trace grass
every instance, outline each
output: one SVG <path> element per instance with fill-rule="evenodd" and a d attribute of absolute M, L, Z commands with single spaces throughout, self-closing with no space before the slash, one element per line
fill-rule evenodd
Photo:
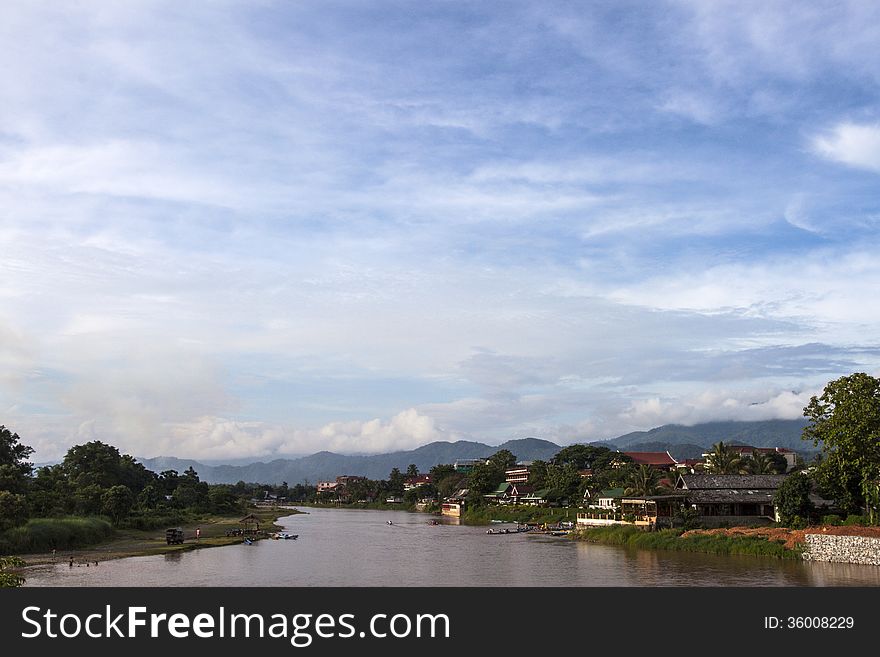
<path fill-rule="evenodd" d="M 663 530 L 650 532 L 631 526 L 607 526 L 581 530 L 574 535 L 578 540 L 643 549 L 656 549 L 726 555 L 766 556 L 784 559 L 801 559 L 801 552 L 784 548 L 782 541 L 773 541 L 758 537 L 711 535 L 680 536 L 681 530 Z"/>
<path fill-rule="evenodd" d="M 239 528 L 238 520 L 251 512 L 261 520 L 261 528 L 271 532 L 281 528 L 273 523 L 279 517 L 299 513 L 293 509 L 273 508 L 257 508 L 229 515 L 208 514 L 192 517 L 185 522 L 169 523 L 167 527 L 180 527 L 184 530 L 185 540 L 184 544 L 168 545 L 165 540 L 166 524 L 152 529 L 120 528 L 115 530 L 103 519 L 76 518 L 54 519 L 33 519 L 25 526 L 9 530 L 0 539 L 0 554 L 4 551 L 3 541 L 8 534 L 16 532 L 24 533 L 30 526 L 48 524 L 59 525 L 82 524 L 95 519 L 104 523 L 109 531 L 100 535 L 83 535 L 77 541 L 53 545 L 44 541 L 19 541 L 17 550 L 6 552 L 25 555 L 28 564 L 51 563 L 57 559 L 50 551 L 54 548 L 66 559 L 90 561 L 187 551 L 195 549 L 241 543 L 242 536 L 226 536 L 227 531 Z M 200 529 L 201 535 L 199 541 L 194 540 L 196 527 Z"/>
<path fill-rule="evenodd" d="M 462 520 L 470 524 L 489 524 L 491 520 L 500 520 L 509 522 L 528 523 L 543 523 L 554 524 L 560 521 L 576 522 L 577 508 L 551 508 L 528 506 L 492 506 L 490 507 L 472 507 L 466 508 L 462 516 Z"/>
<path fill-rule="evenodd" d="M 0 537 L 0 553 L 17 554 L 74 549 L 106 541 L 113 536 L 114 529 L 108 520 L 98 517 L 67 517 L 63 518 L 31 518 L 25 525 L 6 530 Z"/>

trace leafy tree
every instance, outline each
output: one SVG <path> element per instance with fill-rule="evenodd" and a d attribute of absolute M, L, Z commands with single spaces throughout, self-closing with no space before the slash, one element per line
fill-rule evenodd
<path fill-rule="evenodd" d="M 37 469 L 36 477 L 32 479 L 28 496 L 31 513 L 39 517 L 68 514 L 74 512 L 73 488 L 66 475 L 63 466 L 59 465 L 45 466 Z"/>
<path fill-rule="evenodd" d="M 748 473 L 756 475 L 767 474 L 773 474 L 777 473 L 776 465 L 772 461 L 764 452 L 754 451 L 749 458 L 743 460 L 743 464 Z"/>
<path fill-rule="evenodd" d="M 103 512 L 111 518 L 114 524 L 118 525 L 122 519 L 128 515 L 134 503 L 134 496 L 131 490 L 127 486 L 121 485 L 117 485 L 110 488 L 103 493 L 101 497 Z"/>
<path fill-rule="evenodd" d="M 157 484 L 149 484 L 137 495 L 137 506 L 143 509 L 155 509 L 164 501 L 164 497 Z"/>
<path fill-rule="evenodd" d="M 121 456 L 117 448 L 99 441 L 93 441 L 82 445 L 77 445 L 69 449 L 63 460 L 63 467 L 74 486 L 78 489 L 92 485 L 96 485 L 102 488 L 108 488 L 121 483 Z"/>
<path fill-rule="evenodd" d="M 468 487 L 474 502 L 482 501 L 481 496 L 487 494 L 496 489 L 499 484 L 504 481 L 505 475 L 504 469 L 490 460 L 489 464 L 477 464 L 471 471 L 468 476 Z"/>
<path fill-rule="evenodd" d="M 435 485 L 438 495 L 442 498 L 448 497 L 456 491 L 464 486 L 467 477 L 464 473 L 456 472 L 453 467 L 451 472 L 440 478 L 435 481 Z"/>
<path fill-rule="evenodd" d="M 502 472 L 508 468 L 514 466 L 517 460 L 515 455 L 507 449 L 503 449 L 496 452 L 488 459 L 489 463 L 488 465 L 497 469 L 500 469 Z"/>
<path fill-rule="evenodd" d="M 528 484 L 538 490 L 540 490 L 548 487 L 548 468 L 550 464 L 542 460 L 535 460 L 529 470 L 529 475 Z"/>
<path fill-rule="evenodd" d="M 625 494 L 645 496 L 655 495 L 660 484 L 661 476 L 658 470 L 648 465 L 641 464 L 636 468 L 630 470 L 626 482 Z"/>
<path fill-rule="evenodd" d="M 179 484 L 180 478 L 179 474 L 174 468 L 160 472 L 158 476 L 158 483 L 162 491 L 166 495 L 172 495 Z M 246 489 L 246 483 L 242 481 L 238 483 L 242 486 L 241 490 L 243 493 Z"/>
<path fill-rule="evenodd" d="M 0 588 L 20 587 L 24 584 L 25 578 L 17 574 L 8 572 L 10 568 L 19 568 L 25 566 L 25 562 L 21 559 L 17 557 L 5 556 L 0 556 Z"/>
<path fill-rule="evenodd" d="M 394 467 L 389 475 L 388 482 L 388 490 L 389 494 L 399 497 L 403 495 L 404 491 L 404 476 L 397 467 Z"/>
<path fill-rule="evenodd" d="M 106 489 L 96 484 L 90 484 L 76 488 L 73 496 L 75 512 L 79 515 L 97 515 L 102 513 L 103 502 L 102 497 Z"/>
<path fill-rule="evenodd" d="M 781 522 L 785 524 L 791 524 L 796 517 L 803 518 L 809 518 L 814 511 L 814 506 L 809 496 L 812 488 L 812 483 L 809 477 L 803 473 L 795 473 L 786 477 L 774 495 L 774 503 Z"/>
<path fill-rule="evenodd" d="M 29 515 L 27 502 L 24 495 L 18 494 L 5 490 L 0 490 L 0 531 L 1 531 L 24 524 L 27 520 Z"/>
<path fill-rule="evenodd" d="M 743 460 L 740 456 L 721 441 L 713 446 L 706 459 L 706 472 L 713 474 L 740 474 L 743 468 Z"/>
<path fill-rule="evenodd" d="M 546 467 L 547 474 L 546 477 L 546 484 L 560 499 L 576 497 L 581 479 L 575 464 L 571 463 L 567 463 L 561 466 L 551 464 Z"/>
<path fill-rule="evenodd" d="M 22 444 L 17 433 L 13 433 L 4 426 L 0 424 L 0 490 L 21 494 L 26 492 L 29 478 L 32 476 L 33 468 L 28 459 L 34 450 L 29 446 Z"/>
<path fill-rule="evenodd" d="M 414 464 L 410 464 L 407 469 L 406 474 L 407 477 L 417 477 L 420 473 L 418 467 Z"/>
<path fill-rule="evenodd" d="M 613 452 L 608 448 L 603 446 L 596 446 L 581 444 L 575 444 L 566 447 L 556 454 L 551 461 L 554 465 L 558 465 L 573 464 L 577 470 L 592 469 L 596 461 L 607 464 L 607 456 Z"/>
<path fill-rule="evenodd" d="M 831 493 L 843 510 L 853 513 L 865 508 L 880 477 L 880 380 L 864 373 L 856 373 L 829 382 L 820 397 L 813 396 L 803 412 L 811 423 L 804 429 L 803 438 L 823 447 L 823 457 L 816 469 L 816 478 L 822 489 Z M 876 509 L 868 508 L 870 514 Z"/>

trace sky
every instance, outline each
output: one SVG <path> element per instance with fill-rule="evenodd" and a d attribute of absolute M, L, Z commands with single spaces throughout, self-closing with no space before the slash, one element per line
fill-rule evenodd
<path fill-rule="evenodd" d="M 669 423 L 796 418 L 829 380 L 858 371 L 880 375 L 880 4 L 873 2 L 497 2 L 360 0 L 73 3 L 7 0 L 0 7 L 0 253 L 0 419 L 47 463 L 86 440 L 103 440 L 137 456 L 264 460 L 316 452 L 373 453 L 412 448 L 436 440 L 477 440 L 492 444 L 531 435 L 564 444 L 604 439 Z"/>

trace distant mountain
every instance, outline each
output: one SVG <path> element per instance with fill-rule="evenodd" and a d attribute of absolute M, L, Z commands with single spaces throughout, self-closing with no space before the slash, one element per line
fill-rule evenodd
<path fill-rule="evenodd" d="M 754 422 L 713 422 L 688 426 L 671 424 L 644 431 L 630 433 L 608 441 L 621 449 L 631 450 L 634 445 L 649 443 L 660 443 L 672 446 L 688 444 L 707 448 L 720 441 L 727 443 L 745 444 L 757 447 L 783 447 L 802 452 L 813 452 L 817 451 L 812 444 L 801 439 L 802 431 L 807 424 L 807 420 L 770 420 Z"/>
<path fill-rule="evenodd" d="M 313 483 L 345 474 L 366 476 L 372 479 L 385 479 L 395 466 L 403 471 L 412 463 L 424 472 L 439 463 L 452 463 L 459 459 L 487 457 L 502 449 L 508 449 L 520 460 L 549 460 L 562 448 L 559 444 L 535 438 L 526 438 L 506 442 L 496 447 L 473 441 L 433 442 L 413 450 L 374 455 L 343 455 L 325 451 L 303 457 L 245 464 L 208 464 L 192 460 L 163 457 L 137 459 L 154 472 L 171 469 L 181 472 L 192 466 L 204 481 L 211 483 L 233 483 L 240 481 L 278 484 L 286 480 L 290 485 L 307 481 Z M 815 452 L 813 445 L 801 440 L 801 432 L 807 422 L 799 420 L 772 420 L 760 422 L 714 422 L 690 426 L 666 425 L 646 431 L 630 433 L 611 440 L 591 444 L 627 451 L 669 451 L 675 459 L 697 458 L 716 442 L 747 444 L 758 447 L 786 447 L 804 453 Z"/>
<path fill-rule="evenodd" d="M 433 442 L 413 450 L 375 455 L 343 455 L 325 451 L 295 459 L 277 459 L 267 463 L 261 462 L 244 465 L 211 465 L 191 460 L 162 457 L 137 459 L 149 469 L 158 472 L 172 468 L 181 472 L 191 466 L 198 472 L 201 479 L 210 483 L 234 483 L 238 481 L 269 483 L 280 483 L 286 480 L 290 485 L 306 481 L 313 483 L 319 480 L 330 479 L 342 474 L 360 475 L 375 479 L 385 479 L 395 466 L 404 472 L 409 464 L 414 464 L 422 471 L 426 472 L 433 466 L 440 463 L 452 463 L 460 459 L 487 457 L 502 449 L 508 449 L 520 460 L 550 460 L 562 447 L 556 444 L 536 437 L 509 441 L 497 446 L 468 441 L 446 442 Z"/>

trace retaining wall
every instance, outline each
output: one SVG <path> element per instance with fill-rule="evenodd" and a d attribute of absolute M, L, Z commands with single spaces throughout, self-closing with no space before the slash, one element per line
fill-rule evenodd
<path fill-rule="evenodd" d="M 864 564 L 880 566 L 880 538 L 876 538 L 857 536 L 843 536 L 820 534 L 806 534 L 803 558 L 806 560 Z"/>

